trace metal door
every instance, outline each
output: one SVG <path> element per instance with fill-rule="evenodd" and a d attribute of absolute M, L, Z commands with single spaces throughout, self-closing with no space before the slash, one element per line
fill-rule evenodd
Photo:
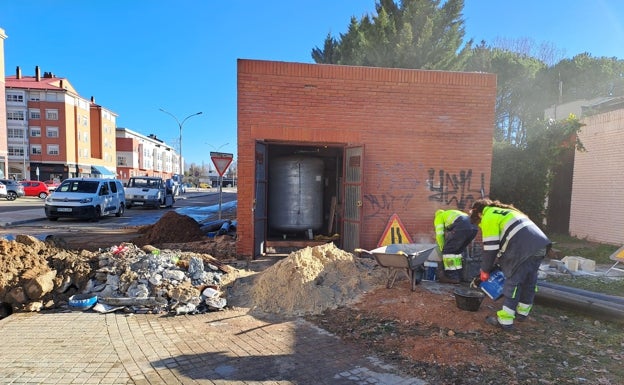
<path fill-rule="evenodd" d="M 343 227 L 342 231 L 343 235 L 342 249 L 351 253 L 360 246 L 360 242 L 362 211 L 362 187 L 364 155 L 364 146 L 345 148 L 344 161 L 343 193 L 344 191 Z"/>
<path fill-rule="evenodd" d="M 267 230 L 267 189 L 268 167 L 267 147 L 265 143 L 261 142 L 256 142 L 255 157 L 255 187 L 253 204 L 252 208 L 254 221 L 254 258 L 265 254 L 265 245 Z"/>

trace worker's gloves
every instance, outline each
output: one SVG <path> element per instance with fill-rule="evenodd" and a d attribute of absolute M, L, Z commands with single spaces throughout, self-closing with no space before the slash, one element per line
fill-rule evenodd
<path fill-rule="evenodd" d="M 481 270 L 480 273 L 480 279 L 483 283 L 484 282 L 488 280 L 490 276 L 488 272 L 485 272 Z"/>

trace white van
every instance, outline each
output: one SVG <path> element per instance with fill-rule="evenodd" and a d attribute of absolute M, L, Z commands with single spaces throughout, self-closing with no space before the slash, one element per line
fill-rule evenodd
<path fill-rule="evenodd" d="M 62 217 L 73 218 L 97 219 L 107 215 L 114 214 L 118 217 L 122 216 L 125 210 L 126 205 L 125 200 L 125 193 L 123 185 L 118 179 L 92 178 L 71 178 L 63 181 L 45 200 L 45 212 L 46 216 L 49 220 L 54 221 Z"/>

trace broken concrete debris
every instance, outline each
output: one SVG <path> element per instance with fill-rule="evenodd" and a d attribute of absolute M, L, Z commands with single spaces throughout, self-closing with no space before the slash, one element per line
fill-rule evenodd
<path fill-rule="evenodd" d="M 66 308 L 73 310 L 92 310 L 103 313 L 120 310 L 128 312 L 186 314 L 194 314 L 223 309 L 228 305 L 220 289 L 224 275 L 236 269 L 220 263 L 210 255 L 166 249 L 161 250 L 148 244 L 141 248 L 131 243 L 123 243 L 98 252 L 82 251 L 78 252 L 57 248 L 53 242 L 42 241 L 30 236 L 20 235 L 13 240 L 0 239 L 0 304 L 14 311 L 37 311 L 49 309 Z M 71 305 L 70 298 L 83 298 L 97 296 L 97 304 L 83 308 Z"/>
<path fill-rule="evenodd" d="M 86 293 L 96 294 L 99 302 L 111 306 L 124 306 L 138 312 L 172 312 L 176 314 L 194 314 L 223 309 L 226 305 L 226 301 L 214 301 L 215 293 L 211 291 L 209 297 L 203 294 L 207 288 L 213 289 L 217 294 L 224 272 L 211 263 L 207 263 L 199 256 L 172 250 L 162 250 L 147 247 L 150 253 L 132 244 L 124 244 L 110 248 L 99 256 L 99 268 L 85 289 Z M 181 260 L 189 261 L 181 264 Z M 109 307 L 104 311 L 110 311 Z"/>

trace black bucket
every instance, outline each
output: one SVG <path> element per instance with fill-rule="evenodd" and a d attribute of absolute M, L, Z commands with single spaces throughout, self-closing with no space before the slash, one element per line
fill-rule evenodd
<path fill-rule="evenodd" d="M 481 304 L 485 296 L 485 294 L 481 291 L 468 288 L 456 288 L 454 291 L 455 298 L 457 307 L 462 310 L 471 311 L 475 312 L 479 310 Z"/>

